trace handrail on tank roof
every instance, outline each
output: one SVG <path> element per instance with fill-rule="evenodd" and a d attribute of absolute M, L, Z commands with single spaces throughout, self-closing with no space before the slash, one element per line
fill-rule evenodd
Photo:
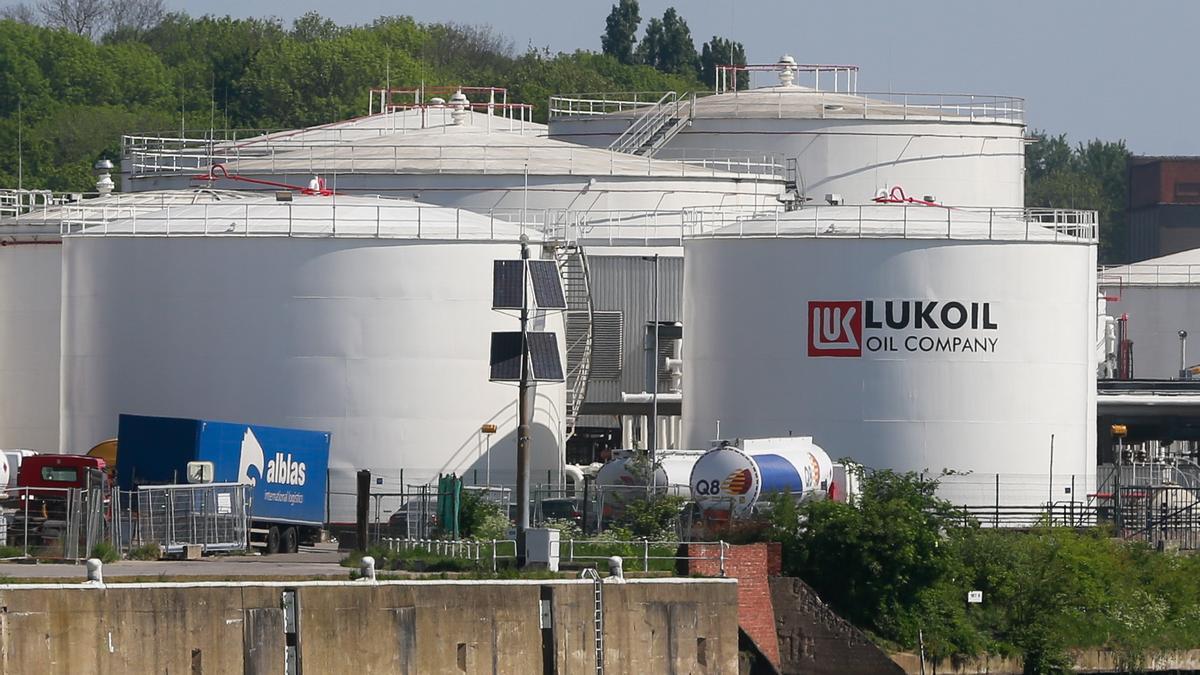
<path fill-rule="evenodd" d="M 557 167 L 552 173 L 570 175 L 678 176 L 685 177 L 722 176 L 751 176 L 772 180 L 782 179 L 786 173 L 782 156 L 772 153 L 739 153 L 717 149 L 671 149 L 650 157 L 560 142 L 542 146 L 477 143 L 458 143 L 451 145 L 362 142 L 322 143 L 285 139 L 262 145 L 222 147 L 205 143 L 162 148 L 145 139 L 128 137 L 121 170 L 131 177 L 171 174 L 207 173 L 213 164 L 230 164 L 245 174 L 295 172 L 329 176 L 369 173 L 402 174 L 479 174 L 490 175 L 520 173 L 524 164 L 534 167 Z M 244 160 L 261 166 L 240 167 Z"/>
<path fill-rule="evenodd" d="M 367 199 L 326 197 L 293 202 L 252 199 L 150 209 L 116 209 L 84 203 L 67 206 L 59 224 L 61 235 L 125 237 L 331 237 L 479 241 L 512 239 L 515 233 L 529 233 L 546 242 L 565 242 L 591 246 L 680 246 L 686 239 L 788 237 L 841 239 L 852 238 L 891 238 L 1089 244 L 1096 243 L 1096 212 L 1083 210 L 1026 208 L 949 208 L 913 206 L 803 207 L 813 225 L 781 209 L 728 208 L 646 211 L 511 208 L 477 212 L 386 198 Z"/>
<path fill-rule="evenodd" d="M 733 116 L 748 115 L 785 118 L 792 103 L 820 104 L 809 117 L 820 119 L 898 119 L 902 120 L 1025 125 L 1024 98 L 1014 96 L 961 93 L 870 92 L 840 93 L 798 87 L 770 87 L 732 91 L 720 94 L 697 94 L 696 117 L 705 117 L 705 105 L 731 105 Z M 664 92 L 600 92 L 557 96 L 550 97 L 549 116 L 551 120 L 567 118 L 589 118 L 625 112 L 653 105 Z M 833 100 L 812 99 L 817 96 L 839 96 Z"/>
<path fill-rule="evenodd" d="M 1133 286 L 1147 287 L 1168 286 L 1200 286 L 1200 264 L 1188 263 L 1134 262 L 1129 264 L 1102 266 L 1098 267 L 1098 285 L 1102 288 L 1123 288 Z"/>
<path fill-rule="evenodd" d="M 719 94 L 731 91 L 730 80 L 736 85 L 736 77 L 738 72 L 770 72 L 779 73 L 786 71 L 794 75 L 800 73 L 813 75 L 813 89 L 838 93 L 854 93 L 857 89 L 857 80 L 860 69 L 858 65 L 842 64 L 801 64 L 790 62 L 779 61 L 772 63 L 748 64 L 722 64 L 716 66 L 715 93 Z M 832 79 L 833 89 L 823 90 L 820 85 L 822 72 L 827 74 L 827 82 Z M 735 85 L 732 90 L 738 89 Z"/>
<path fill-rule="evenodd" d="M 902 204 L 872 205 L 806 206 L 792 212 L 783 208 L 763 209 L 750 213 L 740 213 L 726 209 L 688 208 L 686 238 L 730 238 L 919 239 L 1094 244 L 1098 241 L 1097 211 L 1032 207 L 950 207 Z"/>

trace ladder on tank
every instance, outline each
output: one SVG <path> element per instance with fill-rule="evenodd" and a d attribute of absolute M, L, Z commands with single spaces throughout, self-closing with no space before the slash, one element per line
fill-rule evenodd
<path fill-rule="evenodd" d="M 587 393 L 593 350 L 594 309 L 592 299 L 587 258 L 581 246 L 576 242 L 565 242 L 555 247 L 555 257 L 562 282 L 567 308 L 564 316 L 566 348 L 566 413 L 565 417 L 566 435 L 568 439 L 574 435 L 577 419 Z"/>
<path fill-rule="evenodd" d="M 604 675 L 604 639 L 602 582 L 598 572 L 595 568 L 586 568 L 581 573 L 581 578 L 586 578 L 593 581 L 594 595 L 594 642 L 596 671 L 597 675 Z"/>
<path fill-rule="evenodd" d="M 686 93 L 681 96 L 671 91 L 665 94 L 653 105 L 648 108 L 632 122 L 628 129 L 609 146 L 609 150 L 643 156 L 652 157 L 690 123 L 696 97 L 694 93 Z"/>

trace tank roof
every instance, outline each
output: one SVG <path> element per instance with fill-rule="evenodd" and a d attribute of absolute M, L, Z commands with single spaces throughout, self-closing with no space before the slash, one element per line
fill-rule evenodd
<path fill-rule="evenodd" d="M 543 239 L 539 229 L 525 227 L 519 222 L 459 209 L 421 204 L 412 201 L 377 197 L 299 195 L 283 200 L 258 194 L 235 203 L 217 202 L 192 204 L 111 221 L 73 225 L 63 233 L 70 237 L 113 236 L 119 237 L 142 236 L 229 237 L 287 237 L 421 239 L 437 241 L 515 241 L 524 234 L 536 241 Z"/>
<path fill-rule="evenodd" d="M 238 138 L 235 133 L 233 139 L 221 142 L 222 147 L 243 147 L 276 143 L 288 144 L 303 143 L 336 143 L 418 131 L 429 128 L 451 125 L 453 109 L 448 106 L 434 106 L 397 110 L 352 118 L 331 123 L 300 128 L 259 133 Z M 548 127 L 544 124 L 497 116 L 471 110 L 462 112 L 464 126 L 483 129 L 498 133 L 513 133 L 546 136 Z"/>
<path fill-rule="evenodd" d="M 695 210 L 690 217 L 688 238 L 774 238 L 853 239 L 927 239 L 1085 244 L 1094 245 L 1097 240 L 1096 212 L 1092 211 L 1057 209 L 977 209 L 919 205 L 880 204 L 859 206 L 832 205 L 824 206 L 811 205 L 792 211 L 780 210 L 749 215 L 718 211 Z"/>
<path fill-rule="evenodd" d="M 99 195 L 92 193 L 56 193 L 48 191 L 21 191 L 27 205 L 20 213 L 0 217 L 0 236 L 9 236 L 47 234 L 59 235 L 66 227 L 119 220 L 136 214 L 153 213 L 167 208 L 197 204 L 235 201 L 250 198 L 259 198 L 259 193 L 198 188 L 186 190 L 165 190 Z"/>
<path fill-rule="evenodd" d="M 783 166 L 773 158 L 754 159 L 719 157 L 690 159 L 686 162 L 656 159 L 584 146 L 549 138 L 546 126 L 469 110 L 456 111 L 447 105 L 383 113 L 314 127 L 267 133 L 227 141 L 163 136 L 125 136 L 123 169 L 132 177 L 207 171 L 214 164 L 223 164 L 231 173 L 498 174 L 678 177 L 783 179 Z M 456 113 L 465 121 L 458 123 L 452 118 Z"/>
<path fill-rule="evenodd" d="M 728 119 L 732 118 L 924 121 L 1024 125 L 1024 100 L 1018 97 L 970 94 L 834 91 L 792 84 L 717 93 L 709 92 L 676 96 L 674 92 L 615 92 L 576 94 L 552 97 L 550 107 L 551 119 L 570 118 L 584 120 L 605 117 L 637 118 L 659 105 L 679 106 L 680 113 L 695 119 Z"/>
<path fill-rule="evenodd" d="M 1159 257 L 1128 264 L 1104 267 L 1100 270 L 1098 282 L 1101 287 L 1134 286 L 1200 286 L 1200 249 L 1191 249 Z"/>

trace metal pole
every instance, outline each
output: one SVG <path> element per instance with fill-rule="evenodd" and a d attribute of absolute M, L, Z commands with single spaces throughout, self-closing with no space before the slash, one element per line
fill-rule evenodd
<path fill-rule="evenodd" d="M 1049 499 L 1048 504 L 1048 517 L 1052 508 L 1053 500 L 1053 472 L 1054 450 L 1054 434 L 1051 434 L 1050 441 L 1049 473 L 1048 488 L 1048 495 Z"/>
<path fill-rule="evenodd" d="M 526 532 L 529 526 L 530 437 L 531 406 L 530 395 L 532 391 L 530 380 L 530 363 L 527 336 L 529 315 L 527 282 L 525 269 L 530 255 L 527 235 L 521 235 L 522 281 L 522 306 L 520 312 L 521 353 L 520 362 L 520 374 L 518 400 L 517 466 L 516 484 L 518 501 L 517 510 L 517 565 L 522 568 L 525 563 L 524 547 Z"/>

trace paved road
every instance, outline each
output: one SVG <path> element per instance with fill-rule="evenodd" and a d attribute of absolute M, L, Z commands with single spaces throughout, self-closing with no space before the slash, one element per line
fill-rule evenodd
<path fill-rule="evenodd" d="M 149 580 L 164 576 L 171 578 L 184 577 L 217 578 L 334 577 L 348 580 L 350 569 L 338 564 L 345 554 L 337 550 L 334 544 L 320 544 L 314 547 L 302 547 L 299 553 L 292 554 L 231 556 L 210 556 L 197 561 L 168 560 L 160 561 L 121 561 L 104 565 L 105 578 L 128 577 L 145 577 Z M 27 579 L 43 578 L 49 580 L 68 579 L 83 580 L 85 572 L 84 564 L 34 564 L 12 562 L 0 564 L 0 577 Z"/>

